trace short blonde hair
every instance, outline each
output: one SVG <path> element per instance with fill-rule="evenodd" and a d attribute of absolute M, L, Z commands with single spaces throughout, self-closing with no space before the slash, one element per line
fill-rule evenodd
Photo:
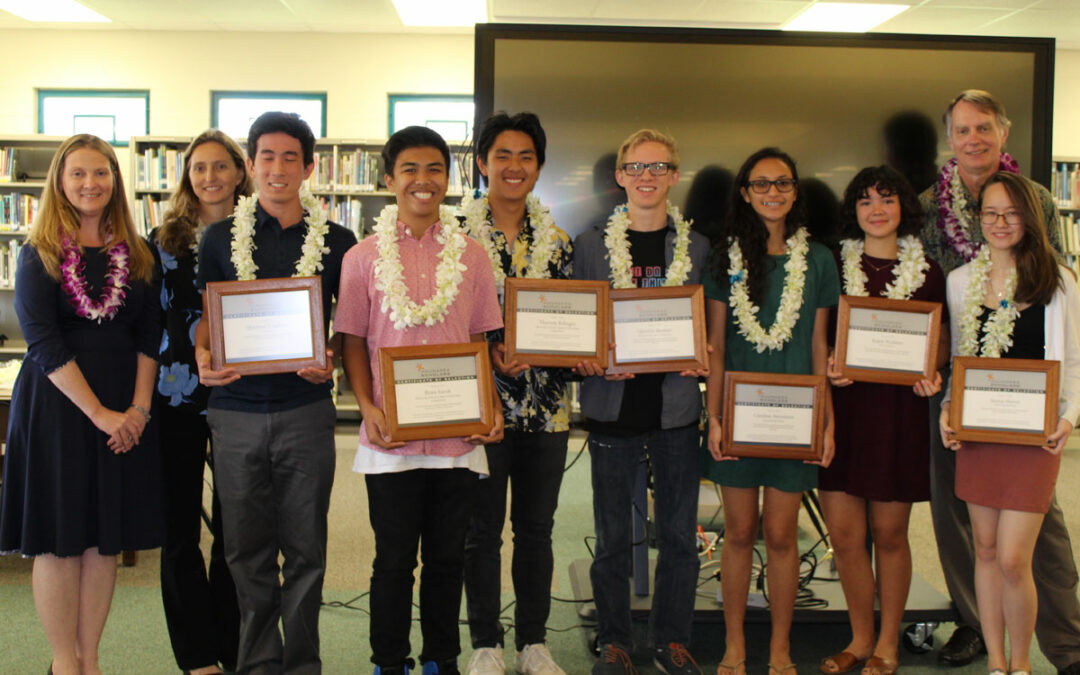
<path fill-rule="evenodd" d="M 669 162 L 674 170 L 678 169 L 680 163 L 678 150 L 674 138 L 657 130 L 647 128 L 638 130 L 625 139 L 618 151 L 616 163 L 616 168 L 620 170 L 627 153 L 638 146 L 647 142 L 656 142 L 662 144 L 668 149 L 669 157 Z"/>

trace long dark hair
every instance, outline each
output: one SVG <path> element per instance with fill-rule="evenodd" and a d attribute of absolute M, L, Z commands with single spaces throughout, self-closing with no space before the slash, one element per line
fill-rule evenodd
<path fill-rule="evenodd" d="M 1045 214 L 1038 196 L 1028 182 L 1020 176 L 1006 171 L 999 171 L 989 178 L 982 188 L 979 195 L 980 209 L 987 189 L 994 184 L 1001 184 L 1013 205 L 1022 214 L 1024 235 L 1013 248 L 1017 275 L 1017 286 L 1014 297 L 1018 303 L 1040 304 L 1045 305 L 1050 302 L 1055 291 L 1061 283 L 1060 272 L 1056 256 L 1050 245 L 1046 227 Z"/>
<path fill-rule="evenodd" d="M 795 162 L 788 154 L 774 147 L 767 147 L 759 150 L 746 159 L 735 176 L 728 202 L 728 208 L 720 236 L 714 246 L 712 270 L 715 279 L 723 285 L 726 278 L 729 263 L 728 250 L 729 238 L 738 242 L 748 277 L 747 282 L 750 298 L 756 304 L 760 304 L 765 291 L 766 277 L 771 263 L 767 255 L 768 230 L 750 204 L 743 199 L 740 189 L 748 188 L 750 173 L 757 163 L 766 159 L 777 159 L 786 164 L 796 184 L 795 199 L 785 221 L 784 237 L 788 238 L 807 223 L 805 206 L 798 193 L 798 174 Z"/>
<path fill-rule="evenodd" d="M 840 217 L 840 235 L 842 239 L 863 239 L 864 234 L 858 224 L 856 209 L 858 200 L 867 197 L 869 191 L 872 187 L 882 196 L 894 195 L 898 198 L 901 211 L 901 219 L 896 233 L 898 237 L 910 235 L 919 235 L 925 219 L 924 213 L 914 189 L 903 175 L 891 167 L 883 165 L 875 167 L 866 167 L 856 174 L 845 190 Z"/>

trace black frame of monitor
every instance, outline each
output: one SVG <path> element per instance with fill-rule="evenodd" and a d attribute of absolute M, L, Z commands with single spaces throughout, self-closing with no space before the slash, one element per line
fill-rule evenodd
<path fill-rule="evenodd" d="M 926 49 L 1030 52 L 1034 58 L 1032 116 L 1031 164 L 1028 168 L 1029 177 L 1045 186 L 1051 185 L 1054 71 L 1056 42 L 1053 38 L 1035 38 L 871 33 L 860 34 L 690 28 L 533 24 L 477 24 L 475 32 L 474 72 L 475 130 L 494 110 L 495 42 L 501 39 L 617 41 L 646 42 L 737 44 L 827 47 L 833 46 L 899 49 Z M 477 177 L 474 165 L 474 185 Z"/>

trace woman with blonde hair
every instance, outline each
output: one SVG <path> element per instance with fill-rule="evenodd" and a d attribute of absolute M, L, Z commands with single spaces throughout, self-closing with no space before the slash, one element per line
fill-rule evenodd
<path fill-rule="evenodd" d="M 151 414 L 157 348 L 160 340 L 158 295 L 153 283 L 153 258 L 146 244 L 135 233 L 115 155 L 108 143 L 88 134 L 66 139 L 52 160 L 42 197 L 41 209 L 18 260 L 14 305 L 28 349 L 13 390 L 0 507 L 0 550 L 34 557 L 32 588 L 39 618 L 51 645 L 55 675 L 98 672 L 98 649 L 113 594 L 118 552 L 159 547 L 164 529 L 156 422 Z"/>
<path fill-rule="evenodd" d="M 235 587 L 225 560 L 219 502 L 214 494 L 210 527 L 213 537 L 208 572 L 200 547 L 204 475 L 210 435 L 206 420 L 208 390 L 199 383 L 194 351 L 194 327 L 202 315 L 201 294 L 195 284 L 198 244 L 203 227 L 230 216 L 238 198 L 252 193 L 252 183 L 242 149 L 231 137 L 213 128 L 197 136 L 185 150 L 181 180 L 171 198 L 162 226 L 152 231 L 149 236 L 161 281 L 162 324 L 156 399 L 160 418 L 167 528 L 161 558 L 161 587 L 166 619 L 175 659 L 180 669 L 199 675 L 221 672 L 218 663 L 231 671 L 236 664 L 240 618 Z"/>

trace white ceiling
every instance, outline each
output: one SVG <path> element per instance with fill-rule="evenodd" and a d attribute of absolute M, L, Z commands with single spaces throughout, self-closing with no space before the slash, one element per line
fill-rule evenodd
<path fill-rule="evenodd" d="M 112 24 L 67 24 L 31 23 L 0 10 L 0 29 L 29 28 L 78 28 L 90 30 L 184 30 L 347 32 L 385 32 L 470 33 L 472 29 L 414 29 L 403 27 L 390 0 L 80 0 L 83 4 L 112 19 Z M 634 25 L 763 29 L 776 29 L 817 1 L 815 0 L 578 0 L 487 0 L 491 22 Z M 1080 48 L 1080 0 L 847 0 L 869 4 L 885 2 L 911 3 L 913 7 L 877 28 L 873 32 L 1036 37 L 1055 37 L 1060 48 Z"/>

